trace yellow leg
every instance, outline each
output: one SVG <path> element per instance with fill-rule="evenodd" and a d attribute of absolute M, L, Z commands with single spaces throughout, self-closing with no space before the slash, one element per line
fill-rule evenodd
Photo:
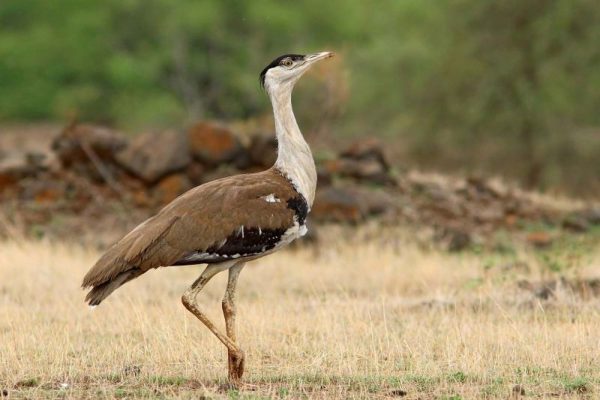
<path fill-rule="evenodd" d="M 238 278 L 241 271 L 244 266 L 244 262 L 234 266 L 229 269 L 229 274 L 227 288 L 222 303 L 222 307 L 225 320 L 227 337 L 237 345 L 236 330 L 235 326 L 236 318 L 236 313 L 235 292 Z M 244 370 L 244 354 L 238 346 L 238 352 L 228 350 L 228 374 L 230 382 L 235 386 L 239 386 Z"/>
<path fill-rule="evenodd" d="M 236 268 L 235 265 L 232 267 L 230 262 L 220 264 L 212 264 L 207 267 L 200 276 L 186 292 L 182 295 L 182 302 L 186 309 L 196 316 L 228 349 L 229 358 L 233 358 L 237 360 L 241 360 L 242 370 L 243 372 L 243 353 L 236 343 L 227 335 L 223 334 L 198 306 L 196 298 L 198 294 L 204 287 L 208 281 L 218 273 L 223 271 L 228 268 Z M 231 383 L 235 386 L 239 381 Z M 230 274 L 230 282 L 231 280 L 231 272 Z M 241 374 L 238 375 L 241 379 Z"/>

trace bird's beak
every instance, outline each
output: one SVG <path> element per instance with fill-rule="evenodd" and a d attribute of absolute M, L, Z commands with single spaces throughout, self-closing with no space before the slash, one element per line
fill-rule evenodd
<path fill-rule="evenodd" d="M 305 60 L 308 64 L 312 64 L 323 59 L 325 59 L 330 58 L 334 56 L 334 53 L 330 52 L 321 52 L 317 53 L 311 54 L 305 56 Z"/>

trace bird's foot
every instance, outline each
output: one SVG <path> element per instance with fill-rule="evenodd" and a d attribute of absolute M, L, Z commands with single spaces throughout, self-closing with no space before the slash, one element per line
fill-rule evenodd
<path fill-rule="evenodd" d="M 242 382 L 242 378 L 244 371 L 244 363 L 245 365 L 244 355 L 243 351 L 239 350 L 238 352 L 228 352 L 228 370 L 229 384 L 237 388 L 243 386 Z"/>

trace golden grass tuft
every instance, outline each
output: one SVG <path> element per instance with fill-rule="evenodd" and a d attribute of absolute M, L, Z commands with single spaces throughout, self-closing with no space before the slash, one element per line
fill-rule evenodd
<path fill-rule="evenodd" d="M 221 388 L 226 376 L 226 348 L 180 304 L 180 295 L 201 271 L 201 267 L 166 268 L 152 271 L 116 291 L 102 305 L 91 311 L 84 305 L 80 279 L 99 255 L 96 251 L 62 243 L 32 242 L 5 242 L 0 244 L 0 389 L 13 398 L 261 398 L 506 398 L 522 396 L 575 398 L 600 395 L 599 303 L 595 297 L 584 299 L 566 291 L 546 302 L 517 287 L 516 280 L 543 276 L 532 257 L 522 255 L 533 265 L 529 271 L 484 268 L 482 258 L 474 255 L 453 255 L 369 241 L 331 240 L 319 249 L 291 249 L 248 264 L 241 274 L 238 296 L 238 336 L 247 356 L 247 381 L 257 386 L 252 390 L 231 393 Z M 216 321 L 223 325 L 219 306 L 227 274 L 219 274 L 199 297 Z M 587 276 L 597 273 L 600 259 L 597 255 L 580 273 Z"/>

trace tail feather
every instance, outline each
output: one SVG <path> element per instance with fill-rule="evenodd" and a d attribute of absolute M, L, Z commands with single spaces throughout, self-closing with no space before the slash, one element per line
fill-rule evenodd
<path fill-rule="evenodd" d="M 98 305 L 115 290 L 127 282 L 141 275 L 144 271 L 138 268 L 135 268 L 122 272 L 112 279 L 109 280 L 98 285 L 94 285 L 90 291 L 86 296 L 85 300 L 90 306 L 94 306 Z"/>

